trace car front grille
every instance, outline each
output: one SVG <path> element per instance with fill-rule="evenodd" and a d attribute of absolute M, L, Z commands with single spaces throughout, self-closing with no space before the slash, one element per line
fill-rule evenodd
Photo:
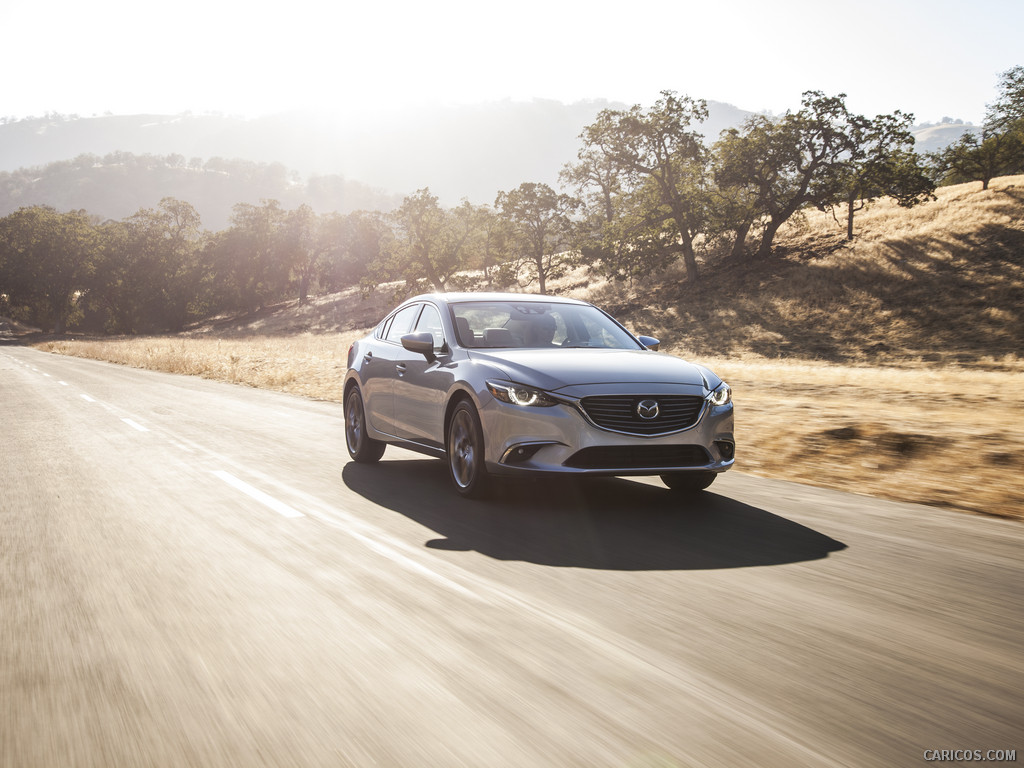
<path fill-rule="evenodd" d="M 670 445 L 668 446 L 595 446 L 581 449 L 564 462 L 564 466 L 579 469 L 604 470 L 663 469 L 704 466 L 712 461 L 704 447 L 696 445 Z"/>
<path fill-rule="evenodd" d="M 584 397 L 579 403 L 592 422 L 602 428 L 624 433 L 647 436 L 675 432 L 691 427 L 699 420 L 704 404 L 704 397 L 689 395 L 678 395 L 628 396 L 617 395 Z M 657 415 L 652 418 L 642 418 L 639 412 L 649 413 L 649 409 L 640 409 L 642 403 L 649 406 L 652 402 L 657 404 Z"/>

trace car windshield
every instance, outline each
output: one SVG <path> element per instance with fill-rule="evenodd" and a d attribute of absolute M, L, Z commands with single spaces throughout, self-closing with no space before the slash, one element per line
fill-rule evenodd
<path fill-rule="evenodd" d="M 460 345 L 469 348 L 527 348 L 580 347 L 635 350 L 642 347 L 626 331 L 607 315 L 593 306 L 551 302 L 525 301 L 486 301 L 451 304 Z"/>

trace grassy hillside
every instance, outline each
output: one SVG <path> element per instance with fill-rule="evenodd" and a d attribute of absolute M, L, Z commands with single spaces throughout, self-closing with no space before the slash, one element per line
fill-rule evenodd
<path fill-rule="evenodd" d="M 779 240 L 781 257 L 760 263 L 719 266 L 697 285 L 686 285 L 680 275 L 664 275 L 653 284 L 628 286 L 590 280 L 582 269 L 556 286 L 559 293 L 589 299 L 611 310 L 636 332 L 659 336 L 666 351 L 706 362 L 733 385 L 737 406 L 738 470 L 979 513 L 1024 519 L 1024 351 L 1024 176 L 998 179 L 983 193 L 976 184 L 939 189 L 938 200 L 907 211 L 882 201 L 857 217 L 857 239 L 846 243 L 844 226 L 817 212 L 787 228 Z M 281 306 L 256 317 L 218 318 L 177 337 L 49 342 L 48 350 L 281 390 L 315 398 L 340 400 L 347 345 L 382 317 L 391 303 L 390 292 L 382 289 L 364 301 L 356 291 L 318 298 L 307 307 Z"/>
<path fill-rule="evenodd" d="M 816 211 L 783 230 L 778 240 L 781 257 L 760 263 L 724 266 L 703 282 L 692 286 L 669 281 L 628 291 L 606 286 L 593 292 L 594 299 L 617 305 L 621 316 L 663 338 L 680 352 L 775 359 L 782 358 L 842 363 L 897 365 L 963 365 L 1000 370 L 1018 370 L 1024 346 L 1024 176 L 998 178 L 986 192 L 976 183 L 938 189 L 938 200 L 907 210 L 883 200 L 856 216 L 856 240 L 847 243 L 843 227 L 826 214 Z"/>

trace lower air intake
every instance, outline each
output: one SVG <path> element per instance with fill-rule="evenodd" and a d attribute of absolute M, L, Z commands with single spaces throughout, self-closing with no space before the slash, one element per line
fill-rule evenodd
<path fill-rule="evenodd" d="M 703 466 L 711 462 L 710 456 L 703 447 L 695 445 L 680 445 L 678 446 L 598 446 L 581 449 L 567 460 L 564 465 L 569 468 L 598 470 L 663 469 Z"/>

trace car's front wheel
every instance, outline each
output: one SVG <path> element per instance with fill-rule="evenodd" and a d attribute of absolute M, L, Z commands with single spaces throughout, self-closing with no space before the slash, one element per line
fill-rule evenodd
<path fill-rule="evenodd" d="M 455 407 L 449 423 L 447 442 L 447 459 L 450 477 L 458 494 L 468 498 L 478 498 L 486 495 L 490 485 L 490 478 L 485 465 L 483 432 L 478 413 L 472 403 L 464 400 Z"/>
<path fill-rule="evenodd" d="M 682 493 L 696 493 L 709 487 L 717 476 L 714 472 L 677 472 L 664 474 L 660 476 L 665 485 L 674 491 Z"/>
<path fill-rule="evenodd" d="M 381 458 L 386 447 L 385 443 L 370 438 L 367 433 L 366 417 L 360 390 L 357 386 L 353 386 L 346 397 L 344 412 L 346 445 L 350 458 L 359 463 L 375 463 Z"/>

